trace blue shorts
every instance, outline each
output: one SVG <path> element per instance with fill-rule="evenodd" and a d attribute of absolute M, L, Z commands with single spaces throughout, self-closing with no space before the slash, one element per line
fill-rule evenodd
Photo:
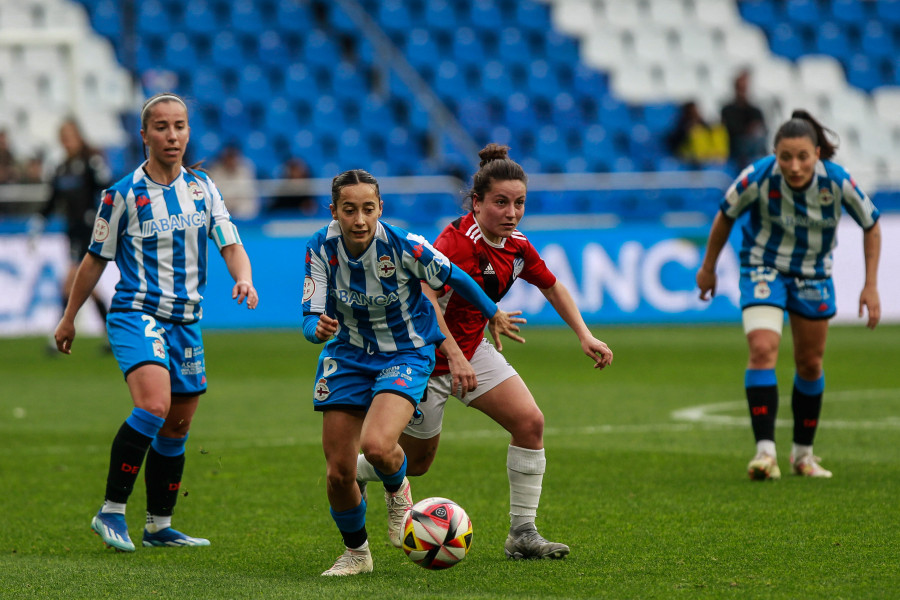
<path fill-rule="evenodd" d="M 125 377 L 136 368 L 148 364 L 158 364 L 169 370 L 172 395 L 191 396 L 205 393 L 207 385 L 203 345 L 199 323 L 179 324 L 162 321 L 148 314 L 138 311 L 110 312 L 107 316 L 107 330 L 113 353 Z"/>
<path fill-rule="evenodd" d="M 836 312 L 836 302 L 833 282 L 832 278 L 818 279 L 807 279 L 785 275 L 770 267 L 742 267 L 740 277 L 741 309 L 762 305 L 778 307 L 808 319 L 825 319 L 833 317 Z"/>
<path fill-rule="evenodd" d="M 314 409 L 320 411 L 334 408 L 368 410 L 374 397 L 381 392 L 390 392 L 406 398 L 415 408 L 422 397 L 435 364 L 434 347 L 429 345 L 423 348 L 370 354 L 364 349 L 331 340 L 325 347 L 319 357 L 313 394 Z"/>

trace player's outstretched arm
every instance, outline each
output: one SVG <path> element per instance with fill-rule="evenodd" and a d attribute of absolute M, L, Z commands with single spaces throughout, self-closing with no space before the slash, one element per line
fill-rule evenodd
<path fill-rule="evenodd" d="M 577 335 L 584 353 L 594 361 L 594 368 L 602 369 L 611 364 L 613 359 L 613 353 L 606 344 L 593 336 L 584 321 L 571 294 L 563 284 L 557 280 L 555 284 L 549 288 L 541 290 L 550 303 L 567 324 Z"/>
<path fill-rule="evenodd" d="M 859 316 L 862 318 L 864 307 L 868 314 L 867 327 L 871 329 L 875 328 L 880 320 L 881 312 L 880 298 L 877 287 L 877 275 L 881 249 L 881 232 L 880 223 L 876 222 L 872 227 L 864 232 L 863 242 L 865 266 L 865 283 L 859 299 Z"/>
<path fill-rule="evenodd" d="M 729 237 L 734 222 L 735 221 L 720 211 L 715 217 L 711 227 L 707 243 L 706 252 L 696 275 L 696 282 L 700 291 L 700 300 L 708 300 L 715 296 L 717 281 L 715 269 L 718 258 Z"/>

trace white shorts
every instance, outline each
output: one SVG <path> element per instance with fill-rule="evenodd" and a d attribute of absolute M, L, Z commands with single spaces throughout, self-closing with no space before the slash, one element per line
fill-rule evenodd
<path fill-rule="evenodd" d="M 426 391 L 418 406 L 422 416 L 412 418 L 404 431 L 407 435 L 420 439 L 429 439 L 441 433 L 444 408 L 450 395 L 456 396 L 451 389 L 452 383 L 452 375 L 448 374 L 433 376 L 429 379 Z M 465 398 L 459 400 L 467 406 L 473 401 L 511 377 L 516 376 L 517 372 L 500 352 L 484 338 L 469 362 L 475 371 L 478 382 L 476 389 L 468 392 Z"/>

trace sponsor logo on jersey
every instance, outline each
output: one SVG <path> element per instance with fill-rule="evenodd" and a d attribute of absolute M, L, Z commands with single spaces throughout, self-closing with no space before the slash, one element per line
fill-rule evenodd
<path fill-rule="evenodd" d="M 837 218 L 815 219 L 805 215 L 783 215 L 776 219 L 783 227 L 788 228 L 793 227 L 822 228 L 833 228 L 837 227 Z"/>
<path fill-rule="evenodd" d="M 495 271 L 493 267 L 489 261 L 483 272 L 484 275 L 495 275 Z"/>
<path fill-rule="evenodd" d="M 329 261 L 329 265 L 334 266 L 338 266 L 339 262 L 337 255 L 334 255 L 330 257 Z"/>
<path fill-rule="evenodd" d="M 103 242 L 108 238 L 110 230 L 109 223 L 105 219 L 101 218 L 97 218 L 95 222 L 93 235 L 95 242 Z"/>
<path fill-rule="evenodd" d="M 392 382 L 393 385 L 401 387 L 408 387 L 408 386 L 405 381 L 401 378 L 398 378 Z"/>
<path fill-rule="evenodd" d="M 136 200 L 135 203 L 138 208 L 143 207 L 151 203 L 151 201 L 148 196 L 144 195 L 139 195 Z"/>
<path fill-rule="evenodd" d="M 311 299 L 315 292 L 315 283 L 311 276 L 306 276 L 304 280 L 303 295 L 302 302 L 306 302 Z"/>
<path fill-rule="evenodd" d="M 192 346 L 190 347 L 184 347 L 184 359 L 196 358 L 204 354 L 203 346 Z"/>
<path fill-rule="evenodd" d="M 181 363 L 180 369 L 182 375 L 198 375 L 203 373 L 203 363 L 201 359 L 196 361 L 185 361 Z"/>
<path fill-rule="evenodd" d="M 384 255 L 379 257 L 379 260 L 377 268 L 377 273 L 379 277 L 383 278 L 392 276 L 395 272 L 396 268 L 394 264 L 390 259 L 390 256 Z"/>
<path fill-rule="evenodd" d="M 771 189 L 768 196 L 770 200 L 771 199 L 776 200 L 781 198 L 782 196 L 781 191 L 778 189 Z"/>
<path fill-rule="evenodd" d="M 196 201 L 205 200 L 205 194 L 197 183 L 193 181 L 188 183 L 189 190 L 194 200 Z"/>
<path fill-rule="evenodd" d="M 521 257 L 515 257 L 513 264 L 513 279 L 517 278 L 524 268 L 525 260 Z"/>
<path fill-rule="evenodd" d="M 434 279 L 438 274 L 441 270 L 442 264 L 438 259 L 434 259 L 426 266 L 425 271 L 426 277 L 429 279 Z"/>
<path fill-rule="evenodd" d="M 391 292 L 390 294 L 368 295 L 351 290 L 336 289 L 331 292 L 333 296 L 340 302 L 352 306 L 386 306 L 399 300 L 399 294 L 395 292 Z"/>
<path fill-rule="evenodd" d="M 316 383 L 314 395 L 315 401 L 324 401 L 330 394 L 330 390 L 328 387 L 326 378 L 322 378 Z"/>
<path fill-rule="evenodd" d="M 166 217 L 144 221 L 142 224 L 142 237 L 149 237 L 171 231 L 204 228 L 207 224 L 207 216 L 205 212 L 193 212 L 173 215 Z"/>
<path fill-rule="evenodd" d="M 112 193 L 108 192 L 104 195 L 102 202 L 103 204 L 111 206 L 114 204 L 113 196 Z"/>
<path fill-rule="evenodd" d="M 413 256 L 417 259 L 421 257 L 424 251 L 424 247 L 423 244 L 418 244 L 413 246 Z"/>

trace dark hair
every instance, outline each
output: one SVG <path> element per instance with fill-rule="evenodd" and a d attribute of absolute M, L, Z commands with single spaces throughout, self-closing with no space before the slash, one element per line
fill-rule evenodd
<path fill-rule="evenodd" d="M 527 176 L 522 167 L 508 156 L 509 146 L 490 143 L 479 152 L 480 161 L 479 170 L 473 177 L 473 185 L 466 195 L 464 206 L 467 210 L 471 210 L 475 195 L 483 199 L 487 192 L 491 187 L 493 181 L 508 181 L 515 180 L 522 181 L 527 187 Z"/>
<path fill-rule="evenodd" d="M 101 153 L 89 144 L 85 138 L 78 120 L 73 116 L 66 116 L 60 124 L 59 129 L 62 130 L 62 128 L 68 126 L 72 127 L 81 142 L 81 146 L 78 152 L 79 157 L 86 160 L 97 154 Z"/>
<path fill-rule="evenodd" d="M 773 144 L 777 146 L 780 140 L 804 137 L 809 138 L 816 147 L 820 148 L 820 159 L 831 159 L 835 154 L 839 142 L 832 142 L 829 137 L 838 139 L 837 134 L 832 130 L 825 127 L 820 123 L 806 110 L 799 109 L 793 111 L 789 120 L 782 124 L 776 133 Z"/>
<path fill-rule="evenodd" d="M 345 187 L 362 183 L 371 184 L 375 186 L 376 196 L 381 199 L 379 186 L 376 178 L 366 171 L 361 169 L 347 170 L 332 179 L 332 190 L 331 194 L 332 204 L 337 207 L 340 197 L 342 189 Z"/>

